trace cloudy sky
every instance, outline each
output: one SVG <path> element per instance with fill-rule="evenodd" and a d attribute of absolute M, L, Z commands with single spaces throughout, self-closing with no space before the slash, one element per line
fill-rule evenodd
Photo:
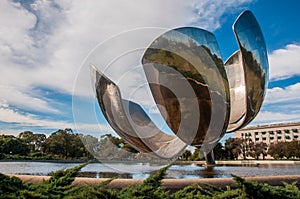
<path fill-rule="evenodd" d="M 300 6 L 300 2 L 292 0 L 279 1 L 263 0 L 192 0 L 188 1 L 180 0 L 125 0 L 121 1 L 113 0 L 82 1 L 76 0 L 47 1 L 43 0 L 0 0 L 0 134 L 17 134 L 22 131 L 29 130 L 36 132 L 50 133 L 62 128 L 75 128 L 72 109 L 72 97 L 83 94 L 84 90 L 80 92 L 74 92 L 82 65 L 89 54 L 97 45 L 122 32 L 147 27 L 154 27 L 168 29 L 184 26 L 194 26 L 206 29 L 214 33 L 219 44 L 224 61 L 238 48 L 232 30 L 232 24 L 241 11 L 248 9 L 252 11 L 261 25 L 265 38 L 269 55 L 270 69 L 270 79 L 265 102 L 258 116 L 250 125 L 286 122 L 300 121 L 300 14 L 298 10 Z M 113 131 L 101 116 L 97 123 L 87 120 L 80 120 L 80 126 L 88 131 L 96 126 L 100 131 L 107 132 Z"/>

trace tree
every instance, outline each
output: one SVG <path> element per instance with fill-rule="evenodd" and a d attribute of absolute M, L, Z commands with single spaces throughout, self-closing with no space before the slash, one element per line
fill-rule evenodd
<path fill-rule="evenodd" d="M 185 150 L 184 151 L 179 158 L 181 160 L 188 160 L 192 154 L 190 150 L 187 149 Z"/>
<path fill-rule="evenodd" d="M 46 139 L 46 135 L 44 134 L 34 134 L 33 132 L 29 131 L 25 131 L 21 133 L 20 133 L 18 137 L 20 140 L 27 144 L 28 148 L 29 148 L 31 153 L 34 152 L 40 151 Z"/>
<path fill-rule="evenodd" d="M 121 138 L 116 137 L 110 134 L 105 134 L 100 137 L 99 146 L 99 152 L 98 154 L 99 158 L 110 159 L 132 159 L 139 151 L 137 150 L 129 144 L 127 143 Z"/>
<path fill-rule="evenodd" d="M 100 144 L 97 138 L 93 136 L 89 135 L 80 135 L 81 140 L 87 151 L 87 153 L 86 155 L 88 159 L 93 159 L 91 158 L 95 157 L 99 154 Z"/>
<path fill-rule="evenodd" d="M 224 149 L 222 144 L 219 142 L 214 148 L 213 150 L 215 159 L 217 160 L 221 160 L 226 159 L 226 154 L 225 149 Z"/>
<path fill-rule="evenodd" d="M 285 148 L 284 155 L 287 159 L 294 158 L 300 157 L 299 156 L 300 150 L 300 146 L 299 141 L 293 140 L 295 141 L 287 142 L 283 143 L 285 144 Z"/>
<path fill-rule="evenodd" d="M 279 143 L 271 144 L 269 148 L 268 153 L 270 155 L 275 159 L 282 159 L 285 155 L 285 144 L 282 142 L 277 142 Z"/>
<path fill-rule="evenodd" d="M 50 154 L 57 155 L 65 159 L 70 158 L 77 158 L 81 157 L 85 154 L 87 154 L 87 152 L 82 142 L 81 143 L 80 135 L 78 134 L 74 134 L 72 130 L 71 129 L 67 129 L 61 130 L 61 129 L 53 133 L 46 139 L 44 148 L 44 152 Z"/>
<path fill-rule="evenodd" d="M 121 148 L 129 152 L 133 153 L 137 153 L 140 152 L 127 143 L 124 143 L 124 144 Z"/>
<path fill-rule="evenodd" d="M 125 141 L 121 138 L 116 137 L 111 135 L 112 134 L 104 134 L 106 135 L 102 135 L 101 138 L 102 139 L 108 139 L 108 141 L 109 141 L 117 147 L 120 148 L 122 145 L 123 147 L 124 142 Z"/>
<path fill-rule="evenodd" d="M 118 148 L 121 148 L 129 152 L 133 153 L 137 153 L 140 151 L 138 151 L 129 144 L 124 141 L 124 139 L 113 136 L 110 134 L 106 134 L 102 136 L 101 135 L 101 139 L 108 139 L 107 141 L 111 142 L 112 144 Z"/>
<path fill-rule="evenodd" d="M 237 138 L 230 138 L 225 141 L 225 150 L 226 158 L 229 159 L 237 159 L 240 154 L 242 150 L 241 151 L 241 147 L 240 145 L 241 139 Z"/>
<path fill-rule="evenodd" d="M 292 147 L 294 150 L 293 149 L 294 153 L 295 158 L 300 158 L 300 141 L 298 141 L 294 140 L 293 142 L 292 140 L 293 146 Z"/>
<path fill-rule="evenodd" d="M 18 139 L 13 136 L 11 137 L 6 137 L 1 141 L 2 143 L 2 152 L 6 154 L 15 155 L 27 155 L 29 153 L 29 149 L 27 145 Z"/>
<path fill-rule="evenodd" d="M 195 161 L 204 160 L 204 157 L 201 156 L 200 151 L 200 147 L 197 147 L 189 158 L 190 161 Z"/>
<path fill-rule="evenodd" d="M 34 134 L 34 138 L 33 143 L 35 147 L 35 151 L 41 151 L 43 146 L 44 146 L 44 142 L 45 142 L 47 137 L 46 136 L 45 134 Z"/>
<path fill-rule="evenodd" d="M 266 148 L 267 150 L 267 144 L 262 142 L 256 143 L 251 142 L 249 145 L 249 149 L 248 150 L 247 155 L 249 155 L 257 160 L 258 160 L 260 155 L 262 154 L 264 160 L 267 153 Z"/>

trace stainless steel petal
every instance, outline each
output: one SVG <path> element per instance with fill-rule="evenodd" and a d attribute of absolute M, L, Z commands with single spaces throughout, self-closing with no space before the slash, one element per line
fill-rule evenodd
<path fill-rule="evenodd" d="M 142 59 L 143 67 L 151 89 L 155 102 L 165 108 L 160 109 L 164 118 L 169 126 L 177 136 L 187 143 L 193 145 L 201 145 L 205 143 L 212 146 L 205 148 L 212 149 L 214 144 L 222 137 L 226 130 L 229 120 L 229 113 L 230 109 L 229 104 L 229 86 L 228 81 L 221 57 L 220 56 L 219 48 L 214 35 L 202 29 L 190 27 L 185 27 L 168 31 L 156 39 L 149 47 L 146 51 Z M 193 94 L 197 98 L 193 98 L 190 92 L 182 88 L 182 82 L 188 82 L 193 89 Z M 180 130 L 180 127 L 182 123 L 187 123 L 189 127 Z M 174 79 L 174 73 L 171 69 L 182 75 Z M 189 129 L 196 125 L 196 131 L 195 133 Z M 169 82 L 168 86 L 161 86 L 163 82 Z M 192 112 L 200 112 L 199 118 Z M 196 101 L 195 105 L 191 104 L 194 99 Z"/>
<path fill-rule="evenodd" d="M 229 82 L 230 90 L 230 105 L 231 103 L 230 118 L 229 123 L 227 131 L 233 131 L 236 129 L 240 128 L 243 124 L 245 120 L 247 109 L 246 91 L 245 80 L 244 67 L 242 59 L 241 52 L 239 51 L 234 52 L 225 63 L 225 66 Z"/>
<path fill-rule="evenodd" d="M 123 99 L 122 98 L 118 86 L 94 67 L 91 67 L 91 70 L 96 91 L 97 101 L 107 121 L 116 132 L 119 135 L 134 148 L 141 152 L 153 154 L 163 158 L 172 158 L 181 152 L 187 145 L 187 144 L 183 142 L 177 137 L 162 132 L 151 120 L 139 105 L 133 102 Z"/>
<path fill-rule="evenodd" d="M 239 45 L 240 51 L 235 53 L 227 60 L 225 64 L 229 81 L 231 96 L 231 111 L 230 120 L 227 132 L 231 132 L 239 129 L 245 126 L 255 118 L 261 107 L 267 87 L 268 81 L 268 69 L 269 67 L 265 42 L 261 29 L 254 15 L 249 11 L 245 11 L 238 17 L 233 26 L 233 29 Z"/>

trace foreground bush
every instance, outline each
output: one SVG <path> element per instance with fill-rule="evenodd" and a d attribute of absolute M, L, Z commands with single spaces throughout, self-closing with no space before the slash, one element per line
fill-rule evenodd
<path fill-rule="evenodd" d="M 57 171 L 52 175 L 50 179 L 37 184 L 31 184 L 23 182 L 19 179 L 14 177 L 10 177 L 0 174 L 0 198 L 71 198 L 87 198 L 108 198 L 129 199 L 141 198 L 145 199 L 164 198 L 171 199 L 194 198 L 208 199 L 209 198 L 238 198 L 242 199 L 247 198 L 262 198 L 266 199 L 270 198 L 289 198 L 300 199 L 300 192 L 295 183 L 291 184 L 284 183 L 284 186 L 273 186 L 245 180 L 239 177 L 235 176 L 234 177 L 236 184 L 235 188 L 228 187 L 224 190 L 207 184 L 195 184 L 185 187 L 185 188 L 174 193 L 170 193 L 161 186 L 161 182 L 165 175 L 168 167 L 163 168 L 153 175 L 148 178 L 140 185 L 126 187 L 121 190 L 117 190 L 105 188 L 105 185 L 109 184 L 113 179 L 104 182 L 97 185 L 81 186 L 73 186 L 72 183 L 79 170 L 87 164 L 83 164 L 71 169 Z"/>

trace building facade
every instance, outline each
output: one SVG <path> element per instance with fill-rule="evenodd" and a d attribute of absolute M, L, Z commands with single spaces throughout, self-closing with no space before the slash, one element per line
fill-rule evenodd
<path fill-rule="evenodd" d="M 247 127 L 235 132 L 234 134 L 234 138 L 240 138 L 245 139 L 251 141 L 255 143 L 260 143 L 262 142 L 267 144 L 267 147 L 274 143 L 283 142 L 289 142 L 294 140 L 299 141 L 300 141 L 300 122 L 296 122 L 294 123 L 284 123 L 265 125 L 251 126 Z M 269 156 L 265 157 L 268 158 L 272 158 Z"/>

